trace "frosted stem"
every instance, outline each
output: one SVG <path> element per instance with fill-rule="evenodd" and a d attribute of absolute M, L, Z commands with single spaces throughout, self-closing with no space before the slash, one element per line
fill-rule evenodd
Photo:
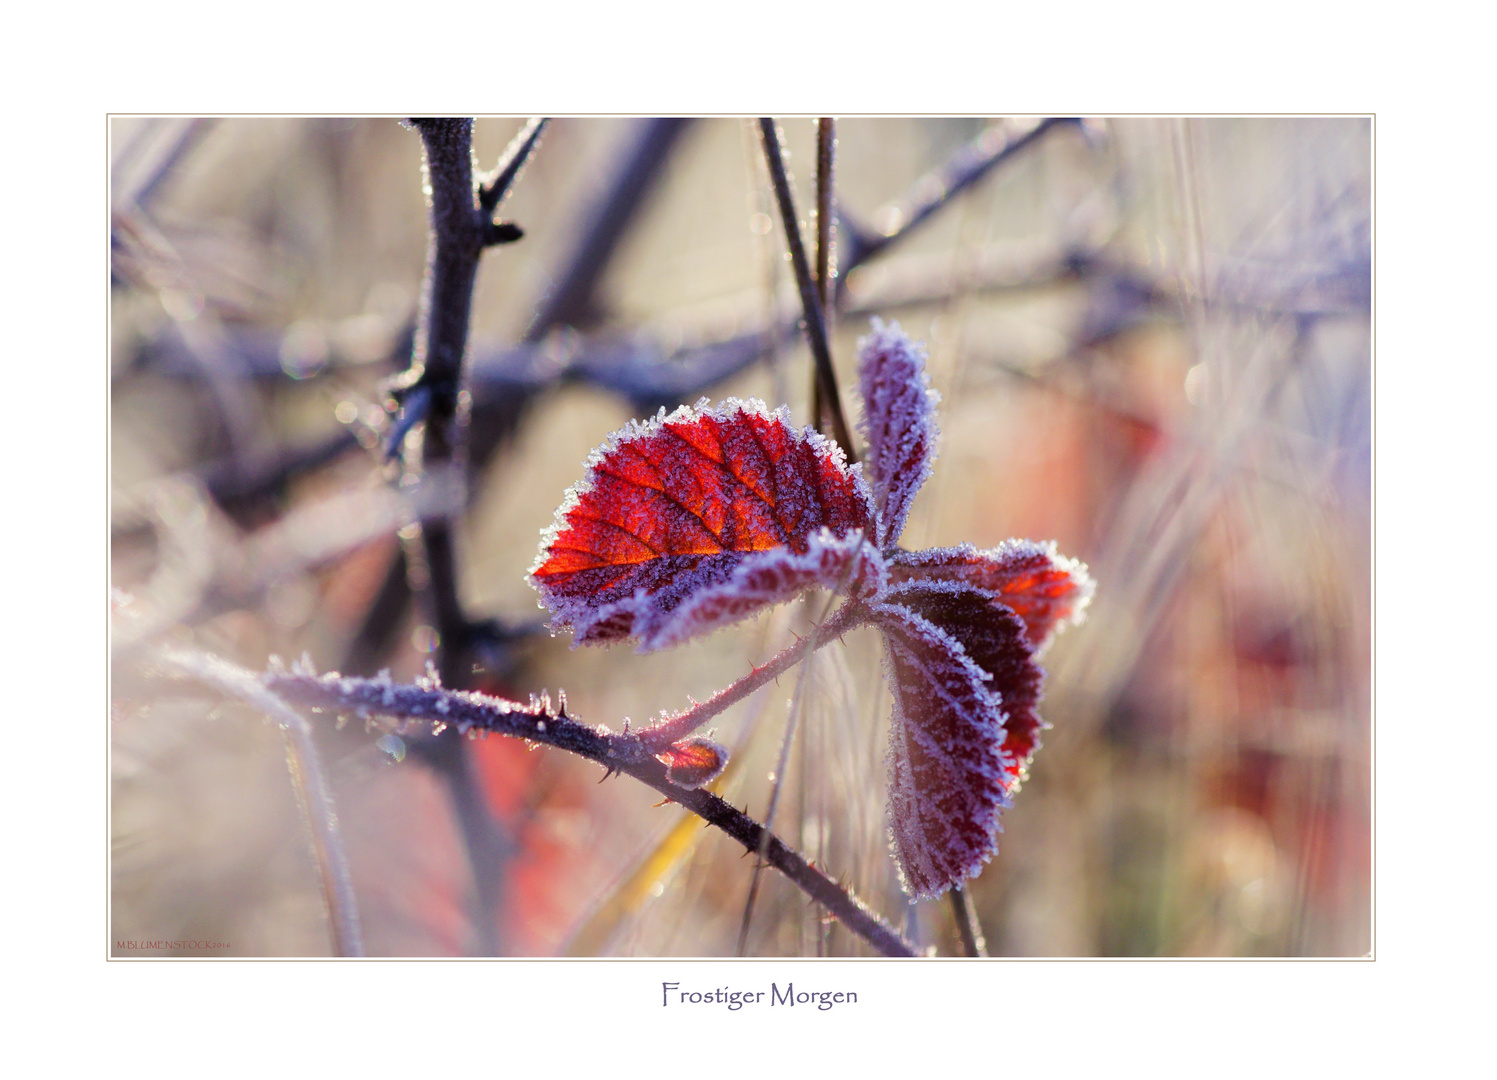
<path fill-rule="evenodd" d="M 495 731 L 566 750 L 639 780 L 723 831 L 752 852 L 756 852 L 883 956 L 914 956 L 914 947 L 854 896 L 754 820 L 705 788 L 686 788 L 670 780 L 666 765 L 654 757 L 640 754 L 637 736 L 624 736 L 585 724 L 566 715 L 564 699 L 554 706 L 545 696 L 522 705 L 474 693 L 448 691 L 432 682 L 415 685 L 394 684 L 387 678 L 367 679 L 273 669 L 259 680 L 271 695 L 316 708 L 360 715 L 450 724 L 462 732 Z M 858 624 L 865 614 L 861 604 L 847 603 L 822 627 L 820 636 L 828 639 Z"/>
<path fill-rule="evenodd" d="M 773 679 L 787 671 L 813 652 L 866 621 L 869 609 L 857 601 L 847 601 L 823 624 L 766 663 L 703 701 L 680 713 L 663 715 L 660 721 L 650 727 L 631 734 L 643 752 L 650 755 L 658 754 Z"/>

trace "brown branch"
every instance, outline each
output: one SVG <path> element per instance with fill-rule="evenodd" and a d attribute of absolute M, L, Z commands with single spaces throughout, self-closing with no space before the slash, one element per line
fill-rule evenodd
<path fill-rule="evenodd" d="M 473 169 L 472 118 L 413 120 L 422 140 L 430 222 L 426 267 L 411 370 L 391 382 L 392 393 L 409 412 L 395 427 L 421 422 L 420 457 L 406 462 L 406 484 L 457 483 L 462 489 L 451 505 L 466 503 L 467 430 L 472 404 L 465 369 L 473 292 L 482 251 L 496 239 L 491 213 L 533 144 L 539 128 L 512 148 L 508 165 L 501 165 L 487 196 L 481 197 Z M 421 596 L 439 636 L 438 668 L 448 685 L 461 685 L 469 673 L 467 659 L 473 626 L 463 610 L 458 590 L 458 567 L 451 519 L 446 512 L 421 519 L 419 533 L 407 540 L 406 565 L 411 590 Z M 424 756 L 445 778 L 470 858 L 476 905 L 474 921 L 480 951 L 491 955 L 499 951 L 495 919 L 501 882 L 491 856 L 505 847 L 505 840 L 488 809 L 473 797 L 466 755 L 459 750 L 423 747 Z"/>
<path fill-rule="evenodd" d="M 485 214 L 479 209 L 472 163 L 472 118 L 453 119 L 418 119 L 413 122 L 422 137 L 431 226 L 414 358 L 411 369 L 398 378 L 391 389 L 408 410 L 424 412 L 420 461 L 407 463 L 407 484 L 439 471 L 460 484 L 466 462 L 463 439 L 472 397 L 461 392 L 474 284 L 484 244 Z M 462 655 L 467 623 L 458 594 L 458 579 L 450 519 L 445 514 L 421 520 L 420 536 L 411 540 L 407 555 L 414 591 L 423 595 L 440 638 L 439 664 L 444 678 L 456 686 L 463 675 Z"/>
<path fill-rule="evenodd" d="M 834 175 L 835 161 L 835 119 L 819 118 L 817 124 L 816 215 L 816 291 L 830 335 L 830 323 L 833 316 L 830 284 L 835 271 L 833 252 L 835 225 Z M 824 405 L 820 378 L 813 376 L 811 413 L 816 430 L 824 432 L 822 421 Z"/>
<path fill-rule="evenodd" d="M 760 118 L 761 137 L 802 302 L 805 327 L 824 401 L 831 414 L 833 436 L 843 449 L 850 463 L 857 461 L 858 455 L 844 416 L 830 354 L 824 312 L 820 303 L 802 239 L 784 160 L 780 135 L 772 118 Z"/>
<path fill-rule="evenodd" d="M 565 698 L 554 704 L 544 695 L 525 704 L 480 695 L 446 690 L 431 679 L 414 685 L 393 683 L 387 678 L 368 679 L 273 669 L 263 677 L 263 684 L 280 697 L 317 710 L 451 726 L 460 734 L 494 732 L 552 746 L 592 760 L 613 772 L 631 775 L 720 829 L 751 851 L 763 851 L 765 859 L 884 957 L 916 956 L 914 947 L 870 909 L 757 822 L 708 790 L 686 788 L 669 780 L 665 763 L 639 751 L 638 739 L 584 724 L 567 714 Z"/>
<path fill-rule="evenodd" d="M 548 122 L 548 118 L 539 117 L 531 119 L 509 144 L 493 174 L 482 184 L 479 196 L 480 209 L 487 215 L 491 215 L 502 201 L 536 146 Z"/>

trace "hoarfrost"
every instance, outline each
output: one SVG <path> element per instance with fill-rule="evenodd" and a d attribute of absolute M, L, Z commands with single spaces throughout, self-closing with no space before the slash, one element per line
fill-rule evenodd
<path fill-rule="evenodd" d="M 775 598 L 732 604 L 735 574 L 751 558 L 747 575 L 761 570 L 771 577 L 785 555 L 807 557 L 791 574 L 805 583 L 792 587 L 789 596 L 814 583 L 812 565 L 827 552 L 826 539 L 875 534 L 872 496 L 858 469 L 849 469 L 839 447 L 809 429 L 793 430 L 784 411 L 769 412 L 762 402 L 730 399 L 712 409 L 704 402 L 615 432 L 589 459 L 585 479 L 567 493 L 529 576 L 553 616 L 552 627 L 572 627 L 575 645 L 637 638 L 646 651 L 742 618 Z M 672 622 L 675 609 L 714 590 L 714 612 Z"/>
<path fill-rule="evenodd" d="M 1016 794 L 1039 744 L 1038 732 L 1045 726 L 1037 712 L 1044 674 L 1035 662 L 1024 622 L 1010 609 L 994 601 L 992 594 L 959 582 L 937 581 L 912 581 L 890 588 L 888 601 L 915 612 L 959 643 L 967 657 L 982 670 L 990 688 L 1000 700 L 1004 714 L 1003 771 L 1012 777 L 1004 783 L 1006 795 Z"/>
<path fill-rule="evenodd" d="M 728 763 L 729 753 L 725 747 L 705 737 L 693 737 L 677 742 L 657 756 L 668 765 L 667 776 L 671 781 L 689 789 L 701 788 L 719 777 Z"/>
<path fill-rule="evenodd" d="M 934 414 L 940 395 L 930 388 L 924 347 L 911 341 L 895 322 L 887 326 L 877 319 L 872 319 L 872 333 L 858 341 L 860 386 L 863 403 L 862 429 L 869 444 L 867 461 L 878 518 L 878 544 L 887 552 L 897 543 L 916 493 L 931 473 L 938 433 Z"/>
<path fill-rule="evenodd" d="M 849 468 L 839 447 L 810 429 L 793 429 L 786 411 L 732 398 L 712 408 L 706 400 L 620 428 L 588 457 L 583 479 L 567 492 L 528 575 L 556 629 L 571 629 L 576 645 L 634 639 L 642 652 L 677 644 L 751 616 L 813 587 L 829 588 L 860 601 L 884 634 L 894 710 L 888 751 L 890 843 L 904 888 L 919 898 L 936 896 L 978 873 L 996 851 L 1000 815 L 1026 775 L 1045 725 L 1037 713 L 1043 675 L 1035 660 L 1063 626 L 1082 620 L 1094 587 L 1084 564 L 1057 554 L 1056 545 L 1014 539 L 984 551 L 967 544 L 912 553 L 897 546 L 913 500 L 932 470 L 938 433 L 924 347 L 876 319 L 858 345 L 867 463 Z M 660 753 L 674 780 L 688 787 L 708 783 L 726 764 L 727 750 L 707 739 L 691 737 Z M 531 699 L 531 711 L 550 714 L 549 698 Z"/>
<path fill-rule="evenodd" d="M 879 604 L 876 609 L 887 645 L 887 666 L 893 688 L 893 713 L 886 761 L 889 772 L 888 823 L 892 849 L 904 888 L 919 899 L 936 896 L 978 872 L 995 851 L 999 811 L 1007 802 L 1006 787 L 1012 778 L 1001 752 L 1006 722 L 1000 698 L 988 685 L 989 678 L 955 638 L 913 610 L 900 604 Z"/>
<path fill-rule="evenodd" d="M 1058 554 L 1055 542 L 1039 543 L 1027 540 L 1007 540 L 993 549 L 980 550 L 969 544 L 914 552 L 899 551 L 889 558 L 890 581 L 931 580 L 957 582 L 989 592 L 1000 603 L 1013 611 L 1023 620 L 1029 641 L 1040 654 L 1060 629 L 1083 620 L 1095 587 L 1085 564 Z"/>

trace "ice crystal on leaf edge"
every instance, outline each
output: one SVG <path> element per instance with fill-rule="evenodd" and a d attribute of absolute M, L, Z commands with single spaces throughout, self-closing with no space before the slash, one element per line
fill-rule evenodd
<path fill-rule="evenodd" d="M 895 693 L 889 745 L 889 840 L 904 888 L 918 898 L 934 897 L 978 873 L 997 850 L 998 818 L 1025 777 L 1045 724 L 1037 713 L 1043 674 L 1035 661 L 1062 627 L 1082 620 L 1094 588 L 1084 563 L 1059 555 L 1054 544 L 1012 539 L 985 551 L 968 544 L 911 552 L 896 546 L 914 496 L 931 473 L 938 432 L 923 348 L 877 319 L 859 346 L 869 476 L 847 463 L 840 447 L 809 428 L 792 428 L 787 409 L 731 398 L 714 407 L 706 400 L 620 428 L 588 457 L 584 479 L 568 491 L 529 574 L 556 629 L 572 628 L 574 646 L 634 638 L 642 653 L 674 645 L 736 622 L 818 585 L 860 600 L 886 639 L 886 670 Z M 720 770 L 727 753 L 712 743 L 689 755 Z"/>
<path fill-rule="evenodd" d="M 552 629 L 572 628 L 575 645 L 636 638 L 641 653 L 656 650 L 753 615 L 762 607 L 788 600 L 814 585 L 882 586 L 883 564 L 862 538 L 873 534 L 876 518 L 871 495 L 859 466 L 848 467 L 840 447 L 811 429 L 793 429 L 786 409 L 771 411 L 759 400 L 728 399 L 714 408 L 704 399 L 644 422 L 634 421 L 612 435 L 588 458 L 584 478 L 567 493 L 528 576 L 552 614 Z"/>

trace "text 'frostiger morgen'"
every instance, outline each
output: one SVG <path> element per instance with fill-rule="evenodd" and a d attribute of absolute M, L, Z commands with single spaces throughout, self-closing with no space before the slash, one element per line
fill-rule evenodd
<path fill-rule="evenodd" d="M 858 993 L 847 991 L 815 991 L 797 990 L 792 982 L 782 988 L 776 983 L 771 983 L 768 990 L 732 990 L 726 987 L 707 990 L 683 989 L 679 982 L 662 982 L 662 1007 L 682 1005 L 717 1005 L 735 1011 L 747 1006 L 805 1006 L 824 1011 L 843 1004 L 857 1004 Z"/>

